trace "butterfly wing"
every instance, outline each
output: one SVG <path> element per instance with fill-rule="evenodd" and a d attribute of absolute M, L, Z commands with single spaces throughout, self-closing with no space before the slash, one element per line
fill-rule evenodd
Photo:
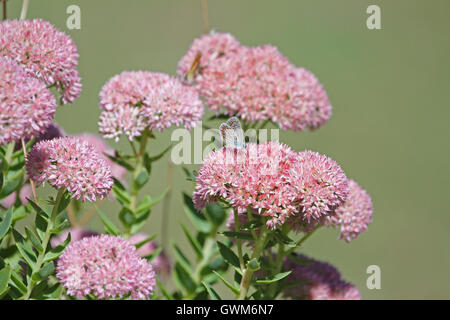
<path fill-rule="evenodd" d="M 245 139 L 242 127 L 241 126 L 239 119 L 236 117 L 232 117 L 225 123 L 227 123 L 229 127 L 233 130 L 233 146 L 237 148 L 245 148 Z"/>

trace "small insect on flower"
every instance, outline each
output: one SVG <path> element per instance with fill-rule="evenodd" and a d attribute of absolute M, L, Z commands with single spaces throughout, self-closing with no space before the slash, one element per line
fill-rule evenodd
<path fill-rule="evenodd" d="M 239 119 L 236 117 L 232 117 L 227 121 L 220 125 L 219 129 L 221 136 L 223 145 L 227 147 L 232 147 L 238 149 L 245 149 L 246 145 L 244 135 Z"/>
<path fill-rule="evenodd" d="M 193 62 L 188 71 L 185 75 L 185 80 L 189 83 L 193 83 L 196 74 L 200 69 L 200 60 L 202 55 L 201 52 L 198 52 Z"/>

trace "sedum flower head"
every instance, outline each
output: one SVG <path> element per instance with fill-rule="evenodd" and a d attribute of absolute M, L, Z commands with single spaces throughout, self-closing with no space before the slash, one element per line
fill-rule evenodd
<path fill-rule="evenodd" d="M 301 219 L 298 219 L 298 223 L 304 222 L 309 223 L 312 221 L 319 221 L 332 214 L 336 208 L 343 204 L 349 191 L 348 180 L 344 172 L 336 162 L 327 156 L 311 151 L 298 152 L 298 166 L 293 167 L 294 172 L 292 174 L 299 177 L 298 182 L 295 186 L 299 193 L 298 199 L 301 210 Z"/>
<path fill-rule="evenodd" d="M 179 61 L 178 74 L 184 77 L 189 77 L 197 58 L 201 54 L 195 69 L 194 80 L 194 85 L 205 100 L 208 106 L 217 113 L 222 113 L 239 116 L 248 123 L 269 120 L 279 125 L 281 129 L 300 131 L 308 129 L 315 129 L 325 124 L 331 116 L 331 106 L 326 93 L 321 84 L 313 74 L 305 69 L 296 67 L 273 46 L 267 45 L 256 47 L 248 47 L 241 45 L 232 35 L 219 33 L 203 36 L 195 40 L 184 57 Z"/>
<path fill-rule="evenodd" d="M 99 129 L 105 138 L 111 138 L 118 141 L 121 135 L 126 135 L 131 141 L 135 136 L 140 136 L 147 126 L 150 130 L 162 130 L 171 126 L 184 124 L 187 129 L 192 128 L 201 118 L 203 114 L 203 107 L 198 95 L 194 89 L 184 85 L 178 80 L 162 73 L 142 71 L 126 71 L 110 79 L 103 87 L 100 93 L 100 108 L 103 110 L 99 121 Z"/>
<path fill-rule="evenodd" d="M 212 31 L 211 33 L 203 35 L 194 40 L 187 52 L 179 61 L 177 72 L 181 78 L 186 78 L 190 76 L 188 72 L 193 72 L 192 77 L 196 82 L 201 81 L 203 72 L 207 72 L 207 68 L 217 63 L 220 59 L 224 59 L 230 55 L 235 53 L 241 46 L 239 42 L 235 38 L 235 37 L 228 33 L 221 33 Z"/>
<path fill-rule="evenodd" d="M 0 56 L 0 145 L 8 144 L 10 142 L 30 138 L 37 135 L 51 124 L 56 108 L 56 102 L 53 96 L 43 83 L 37 79 L 29 77 L 24 71 L 16 62 L 9 58 Z"/>
<path fill-rule="evenodd" d="M 110 235 L 102 235 L 98 236 L 88 237 L 72 243 L 68 246 L 58 260 L 56 272 L 56 276 L 66 290 L 68 295 L 80 298 L 92 294 L 99 299 L 116 298 L 124 298 L 129 296 L 133 299 L 148 299 L 152 293 L 155 285 L 155 274 L 151 265 L 137 253 L 136 248 L 129 242 L 119 237 Z"/>
<path fill-rule="evenodd" d="M 62 103 L 69 103 L 74 101 L 79 95 L 81 91 L 81 79 L 76 69 L 78 62 L 79 55 L 76 47 L 71 38 L 64 33 L 58 30 L 49 22 L 39 19 L 31 20 L 7 20 L 0 23 L 0 56 L 7 56 L 21 64 L 26 72 L 28 74 L 44 81 L 47 86 L 55 86 L 60 93 Z"/>
<path fill-rule="evenodd" d="M 327 263 L 318 261 L 301 254 L 285 259 L 284 264 L 284 269 L 293 271 L 287 278 L 287 283 L 291 283 L 300 282 L 297 286 L 284 289 L 283 293 L 284 297 L 295 299 L 318 300 L 360 300 L 361 296 L 357 288 L 342 279 L 340 274 L 336 268 Z"/>
<path fill-rule="evenodd" d="M 276 142 L 269 142 L 265 144 L 247 144 L 246 149 L 240 150 L 223 148 L 208 155 L 199 171 L 196 179 L 197 183 L 193 197 L 194 204 L 199 211 L 208 203 L 222 198 L 240 213 L 246 212 L 248 208 L 254 209 L 260 214 L 270 217 L 267 223 L 272 228 L 284 223 L 286 218 L 298 212 L 293 201 L 297 194 L 293 184 L 297 178 L 292 175 L 291 167 L 296 165 L 297 154 L 287 146 Z"/>
<path fill-rule="evenodd" d="M 47 181 L 51 185 L 58 189 L 65 188 L 71 193 L 73 198 L 91 201 L 104 198 L 112 188 L 113 182 L 110 169 L 107 164 L 97 152 L 94 146 L 74 137 L 67 137 L 50 140 L 42 141 L 34 145 L 27 158 L 27 171 L 30 177 L 39 185 Z"/>
<path fill-rule="evenodd" d="M 208 155 L 199 171 L 197 178 L 197 183 L 193 198 L 196 209 L 201 210 L 207 203 L 221 199 L 227 202 L 240 213 L 245 213 L 249 208 L 264 216 L 270 216 L 267 225 L 272 228 L 284 224 L 287 220 L 295 229 L 304 230 L 306 224 L 316 223 L 323 220 L 333 213 L 335 209 L 345 201 L 348 191 L 348 183 L 345 175 L 337 163 L 324 155 L 309 151 L 297 153 L 286 146 L 277 142 L 269 142 L 265 144 L 248 144 L 244 150 L 223 148 Z"/>
<path fill-rule="evenodd" d="M 330 217 L 329 219 L 332 225 L 340 228 L 340 238 L 348 242 L 357 237 L 368 228 L 368 224 L 372 222 L 373 207 L 370 195 L 353 180 L 349 180 L 349 193 L 347 199 L 344 204 L 336 209 L 335 214 Z"/>

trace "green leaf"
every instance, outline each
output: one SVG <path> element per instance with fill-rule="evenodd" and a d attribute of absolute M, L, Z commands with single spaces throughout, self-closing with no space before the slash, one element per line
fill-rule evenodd
<path fill-rule="evenodd" d="M 69 220 L 68 219 L 64 219 L 60 221 L 59 221 L 55 228 L 53 228 L 49 231 L 53 234 L 57 234 L 71 226 L 71 224 Z"/>
<path fill-rule="evenodd" d="M 260 221 L 256 220 L 251 220 L 253 221 L 249 221 L 241 226 L 240 225 L 240 229 L 246 231 L 253 230 L 257 229 L 263 225 L 264 224 Z"/>
<path fill-rule="evenodd" d="M 119 214 L 119 218 L 120 220 L 123 224 L 124 225 L 128 227 L 132 225 L 134 223 L 135 219 L 135 217 L 133 213 L 129 208 L 125 207 L 124 207 L 120 210 Z"/>
<path fill-rule="evenodd" d="M 12 281 L 20 292 L 23 294 L 24 294 L 27 292 L 27 288 L 26 286 L 22 281 L 20 276 L 13 270 L 11 270 L 11 279 Z"/>
<path fill-rule="evenodd" d="M 185 173 L 187 177 L 188 182 L 189 181 L 191 181 L 195 182 L 196 181 L 196 177 L 190 170 L 185 167 L 182 167 L 182 168 Z"/>
<path fill-rule="evenodd" d="M 33 274 L 32 279 L 35 281 L 41 281 L 47 278 L 54 273 L 55 269 L 55 267 L 53 261 L 48 261 L 50 262 L 45 263 L 42 267 L 38 272 Z"/>
<path fill-rule="evenodd" d="M 172 145 L 170 145 L 160 153 L 158 155 L 151 157 L 149 157 L 150 162 L 154 162 L 162 158 L 172 147 Z"/>
<path fill-rule="evenodd" d="M 209 284 L 204 281 L 202 281 L 203 286 L 204 286 L 212 300 L 222 300 L 220 296 L 218 294 Z"/>
<path fill-rule="evenodd" d="M 156 237 L 156 233 L 155 235 L 153 235 L 133 245 L 137 248 L 135 249 L 138 249 L 142 247 L 142 246 L 151 241 Z"/>
<path fill-rule="evenodd" d="M 240 269 L 240 264 L 238 256 L 228 247 L 221 242 L 219 241 L 217 241 L 219 252 L 226 262 L 239 269 Z"/>
<path fill-rule="evenodd" d="M 32 268 L 33 268 L 37 260 L 37 258 L 31 246 L 23 236 L 17 231 L 13 229 L 13 235 L 15 242 L 15 244 L 20 254 L 25 260 L 28 265 Z"/>
<path fill-rule="evenodd" d="M 223 207 L 216 203 L 210 203 L 206 208 L 206 212 L 205 214 L 208 219 L 216 226 L 221 226 L 227 217 L 226 213 Z"/>
<path fill-rule="evenodd" d="M 71 238 L 71 236 L 70 232 L 69 232 L 66 239 L 60 244 L 56 247 L 52 249 L 48 252 L 45 254 L 43 262 L 48 262 L 57 259 L 62 253 L 70 242 Z"/>
<path fill-rule="evenodd" d="M 256 279 L 255 282 L 258 284 L 268 284 L 276 282 L 281 280 L 288 276 L 292 271 L 291 269 L 290 271 L 288 271 L 280 273 L 270 276 Z"/>
<path fill-rule="evenodd" d="M 232 292 L 236 294 L 239 294 L 240 292 L 239 288 L 234 287 L 233 285 L 229 283 L 226 279 L 224 279 L 222 275 L 215 271 L 213 271 L 218 277 Z"/>
<path fill-rule="evenodd" d="M 144 168 L 143 168 L 134 176 L 133 186 L 137 188 L 137 189 L 141 189 L 147 182 L 149 178 L 149 174 L 147 170 Z"/>
<path fill-rule="evenodd" d="M 120 231 L 110 219 L 109 219 L 97 206 L 96 209 L 104 225 L 107 232 L 111 234 L 116 236 L 120 234 Z"/>
<path fill-rule="evenodd" d="M 133 171 L 134 169 L 134 167 L 132 165 L 122 158 L 118 156 L 118 157 L 113 156 L 106 153 L 104 153 L 109 159 L 115 163 L 116 163 L 125 168 L 129 171 Z"/>
<path fill-rule="evenodd" d="M 1 191 L 3 186 L 4 180 L 4 176 L 2 171 L 0 169 L 0 193 Z"/>
<path fill-rule="evenodd" d="M 166 299 L 170 300 L 174 300 L 174 298 L 167 290 L 161 282 L 157 279 L 156 280 L 157 286 L 158 286 L 161 292 L 166 298 Z"/>
<path fill-rule="evenodd" d="M 197 241 L 192 235 L 184 224 L 185 223 L 180 222 L 180 224 L 188 240 L 195 252 L 198 259 L 202 259 L 203 257 L 203 253 L 200 245 Z"/>
<path fill-rule="evenodd" d="M 127 191 L 121 189 L 114 185 L 112 189 L 112 192 L 114 196 L 119 202 L 122 206 L 129 206 L 131 202 L 131 198 Z"/>
<path fill-rule="evenodd" d="M 190 272 L 192 272 L 191 268 L 191 264 L 189 261 L 182 252 L 179 247 L 175 244 L 173 244 L 174 249 L 175 253 L 175 256 L 178 262 L 183 265 L 184 268 Z"/>
<path fill-rule="evenodd" d="M 24 172 L 23 168 L 17 171 L 8 171 L 8 172 L 4 178 L 3 186 L 0 192 L 0 199 L 1 199 L 9 195 L 14 192 L 17 188 L 19 188 L 23 181 L 24 177 Z"/>
<path fill-rule="evenodd" d="M 36 213 L 37 214 L 47 218 L 49 218 L 51 214 L 47 212 L 43 209 L 31 199 L 29 198 L 27 198 L 28 203 L 32 206 Z"/>
<path fill-rule="evenodd" d="M 227 237 L 235 239 L 251 241 L 255 241 L 250 233 L 238 232 L 224 231 L 226 232 L 219 232 L 219 234 L 221 234 Z"/>
<path fill-rule="evenodd" d="M 260 269 L 260 264 L 257 259 L 254 258 L 252 259 L 246 264 L 247 268 L 248 268 L 253 271 L 256 271 Z"/>
<path fill-rule="evenodd" d="M 195 209 L 192 200 L 192 198 L 185 193 L 183 193 L 184 203 L 184 209 L 186 213 L 195 227 L 201 232 L 205 233 L 209 233 L 211 230 L 211 224 L 205 219 L 204 215 L 203 215 Z"/>
<path fill-rule="evenodd" d="M 2 221 L 0 224 L 0 240 L 4 238 L 4 237 L 8 232 L 11 225 L 13 212 L 12 208 L 9 208 L 9 209 L 6 213 L 5 217 L 3 217 Z"/>
<path fill-rule="evenodd" d="M 142 211 L 150 210 L 148 209 L 150 209 L 162 200 L 166 195 L 170 188 L 168 186 L 164 191 L 154 198 L 147 197 L 143 199 L 136 210 L 139 215 Z"/>
<path fill-rule="evenodd" d="M 148 255 L 146 256 L 145 257 L 150 264 L 161 252 L 162 250 L 162 247 L 158 247 L 158 248 Z"/>
<path fill-rule="evenodd" d="M 0 270 L 0 294 L 4 293 L 7 289 L 8 287 L 8 283 L 11 277 L 11 267 L 9 266 L 7 266 Z"/>
<path fill-rule="evenodd" d="M 196 291 L 197 286 L 195 282 L 192 278 L 190 273 L 177 261 L 175 264 L 175 266 L 174 270 L 176 278 L 180 284 L 180 285 L 184 287 L 188 293 L 192 293 Z"/>
<path fill-rule="evenodd" d="M 293 254 L 288 255 L 287 258 L 293 262 L 297 264 L 305 265 L 312 264 L 313 262 L 309 260 L 302 258 L 298 256 L 293 253 Z"/>
<path fill-rule="evenodd" d="M 70 196 L 69 192 L 65 191 L 62 197 L 61 196 L 61 200 L 58 205 L 57 210 L 57 214 L 61 213 L 62 212 L 66 209 L 69 204 L 71 200 L 71 196 Z"/>
<path fill-rule="evenodd" d="M 283 234 L 280 230 L 277 230 L 274 232 L 275 240 L 282 244 L 292 247 L 294 247 L 296 246 L 296 242 L 287 236 Z"/>
<path fill-rule="evenodd" d="M 27 227 L 25 227 L 25 230 L 28 238 L 36 249 L 37 251 L 42 253 L 44 250 L 44 248 L 42 247 L 40 239 Z"/>

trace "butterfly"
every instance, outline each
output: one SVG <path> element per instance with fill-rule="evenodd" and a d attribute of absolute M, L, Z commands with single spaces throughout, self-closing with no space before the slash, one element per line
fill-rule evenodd
<path fill-rule="evenodd" d="M 231 147 L 239 149 L 245 149 L 245 140 L 244 135 L 239 119 L 236 117 L 231 117 L 230 119 L 220 125 L 219 129 L 223 144 L 227 147 Z"/>
<path fill-rule="evenodd" d="M 200 68 L 200 60 L 202 55 L 201 52 L 198 52 L 194 60 L 185 76 L 185 80 L 192 84 L 193 81 L 196 73 Z"/>

